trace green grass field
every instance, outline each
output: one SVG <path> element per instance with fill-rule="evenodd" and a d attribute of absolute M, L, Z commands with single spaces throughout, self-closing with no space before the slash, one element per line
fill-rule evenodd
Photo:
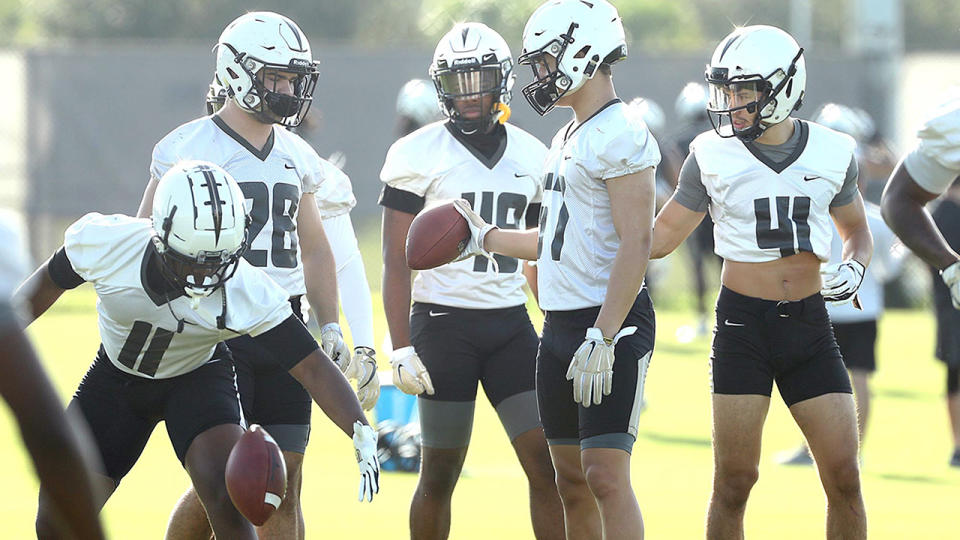
<path fill-rule="evenodd" d="M 924 311 L 890 312 L 881 323 L 878 372 L 873 381 L 875 400 L 864 452 L 863 484 L 872 538 L 957 539 L 955 506 L 960 498 L 960 471 L 947 467 L 950 445 L 944 397 L 944 367 L 932 359 L 933 318 Z M 648 408 L 641 418 L 641 431 L 633 453 L 633 484 L 643 509 L 648 538 L 702 538 L 704 514 L 712 477 L 707 349 L 707 338 L 683 344 L 676 340 L 676 329 L 693 321 L 687 311 L 663 310 L 659 311 L 657 348 L 647 383 Z M 380 493 L 372 504 L 356 502 L 358 476 L 350 441 L 315 408 L 312 440 L 306 456 L 303 501 L 309 538 L 407 538 L 407 512 L 417 477 L 402 473 L 383 473 Z M 524 478 L 491 406 L 481 397 L 470 452 L 455 497 L 451 539 L 531 538 Z M 760 479 L 753 491 L 746 515 L 746 531 L 749 538 L 808 539 L 822 537 L 824 498 L 814 469 L 788 468 L 774 464 L 774 454 L 799 443 L 799 433 L 776 393 L 765 433 Z M 122 539 L 162 539 L 169 511 L 189 482 L 172 451 L 163 428 L 159 426 L 140 461 L 109 502 L 103 514 L 110 536 Z M 29 330 L 64 400 L 70 396 L 94 356 L 98 341 L 93 291 L 87 286 L 64 296 L 56 307 L 34 324 Z M 4 539 L 32 537 L 37 484 L 8 413 L 0 416 L 0 451 L 10 473 L 6 482 L 8 492 L 0 514 Z M 382 338 L 385 326 L 378 308 L 377 335 Z"/>

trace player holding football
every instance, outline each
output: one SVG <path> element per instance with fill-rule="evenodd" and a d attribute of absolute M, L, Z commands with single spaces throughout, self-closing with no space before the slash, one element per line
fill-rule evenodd
<path fill-rule="evenodd" d="M 535 362 L 538 340 L 525 308 L 524 273 L 529 267 L 510 257 L 475 257 L 417 274 L 411 295 L 410 273 L 405 256 L 405 241 L 411 222 L 424 207 L 437 201 L 464 198 L 481 214 L 506 229 L 525 229 L 535 226 L 543 190 L 537 180 L 545 148 L 535 137 L 506 123 L 514 78 L 513 61 L 507 44 L 499 34 L 481 23 L 456 24 L 439 42 L 429 69 L 447 122 L 434 122 L 398 140 L 389 150 L 380 177 L 385 184 L 380 201 L 383 208 L 383 301 L 394 350 L 391 359 L 395 386 L 409 394 L 418 394 L 423 449 L 421 473 L 410 511 L 411 538 L 445 538 L 449 535 L 451 498 L 470 442 L 478 381 L 497 412 L 529 481 L 532 526 L 538 539 L 562 536 L 560 505 L 537 408 L 535 390 Z"/>
<path fill-rule="evenodd" d="M 710 92 L 709 109 L 715 128 L 694 138 L 674 195 L 657 217 L 651 257 L 663 257 L 675 249 L 699 224 L 708 208 L 714 221 L 717 254 L 724 258 L 711 359 L 715 474 L 707 521 L 707 538 L 741 538 L 747 497 L 757 479 L 762 429 L 769 406 L 773 380 L 808 442 L 827 497 L 827 536 L 831 538 L 866 538 L 866 519 L 859 481 L 857 422 L 851 386 L 832 330 L 824 302 L 853 302 L 872 254 L 872 240 L 858 189 L 854 140 L 850 136 L 789 116 L 802 102 L 806 76 L 803 50 L 788 33 L 771 26 L 750 26 L 737 29 L 718 44 L 705 74 Z M 843 243 L 843 262 L 820 269 L 830 256 L 831 216 Z"/>
<path fill-rule="evenodd" d="M 332 164 L 320 158 L 304 140 L 283 127 L 297 126 L 308 112 L 318 75 L 307 38 L 293 21 L 273 12 L 251 12 L 237 18 L 225 28 L 216 45 L 216 77 L 227 90 L 228 100 L 217 114 L 184 124 L 163 138 L 154 149 L 150 179 L 138 215 L 147 215 L 156 181 L 172 164 L 184 159 L 201 159 L 221 165 L 237 179 L 251 207 L 250 247 L 243 255 L 248 262 L 260 268 L 287 290 L 294 313 L 301 314 L 301 297 L 305 294 L 320 320 L 322 348 L 348 377 L 368 382 L 359 389 L 362 397 L 370 397 L 372 385 L 378 385 L 375 360 L 366 356 L 362 365 L 352 364 L 337 322 L 336 265 L 325 235 L 315 197 L 327 180 L 340 173 Z M 302 462 L 309 436 L 311 405 L 307 392 L 288 374 L 276 368 L 271 354 L 244 335 L 229 342 L 237 367 L 238 382 L 246 420 L 263 425 L 277 440 L 287 464 L 289 490 L 282 506 L 261 529 L 262 535 L 302 539 L 304 523 L 299 498 Z M 188 491 L 174 511 L 168 533 L 172 538 L 205 536 L 208 527 L 196 496 Z"/>
<path fill-rule="evenodd" d="M 91 427 L 105 469 L 96 477 L 99 490 L 92 503 L 100 509 L 139 456 L 156 424 L 163 419 L 177 456 L 189 474 L 217 538 L 257 538 L 255 529 L 234 507 L 227 494 L 224 475 L 228 453 L 244 431 L 230 351 L 221 342 L 237 335 L 248 335 L 258 345 L 275 352 L 268 359 L 295 378 L 338 427 L 352 435 L 361 474 L 361 495 L 370 498 L 378 491 L 379 466 L 376 455 L 376 437 L 348 383 L 291 310 L 287 292 L 260 270 L 241 259 L 248 233 L 243 191 L 227 172 L 211 163 L 193 161 L 172 165 L 156 185 L 151 220 L 93 213 L 83 217 L 66 230 L 64 246 L 34 273 L 22 290 L 28 291 L 34 318 L 44 313 L 64 291 L 91 281 L 98 295 L 99 324 L 102 346 L 68 408 L 79 411 Z M 50 507 L 42 499 L 38 519 L 40 525 L 50 520 Z"/>
<path fill-rule="evenodd" d="M 554 138 L 542 169 L 544 196 L 538 232 L 507 231 L 488 224 L 461 202 L 460 209 L 469 220 L 472 236 L 466 254 L 491 252 L 537 261 L 540 304 L 546 315 L 537 363 L 537 392 L 539 409 L 557 476 L 557 485 L 563 505 L 567 538 L 636 538 L 644 536 L 640 509 L 630 482 L 630 454 L 635 441 L 646 373 L 653 350 L 655 322 L 652 304 L 643 283 L 650 246 L 655 200 L 654 170 L 660 159 L 659 149 L 637 110 L 616 98 L 610 65 L 627 57 L 624 30 L 617 9 L 606 1 L 552 0 L 541 5 L 528 20 L 523 35 L 523 53 L 518 62 L 532 66 L 535 81 L 522 90 L 529 103 L 541 116 L 557 106 L 573 108 L 574 117 Z"/>
<path fill-rule="evenodd" d="M 22 298 L 14 298 L 13 292 L 29 272 L 27 252 L 21 231 L 14 224 L 13 217 L 0 212 L 0 394 L 14 416 L 40 481 L 43 503 L 58 518 L 47 522 L 37 522 L 37 538 L 62 537 L 88 539 L 105 538 L 97 513 L 98 509 L 93 503 L 92 475 L 84 461 L 83 440 L 72 430 L 59 398 L 22 327 L 17 304 Z"/>

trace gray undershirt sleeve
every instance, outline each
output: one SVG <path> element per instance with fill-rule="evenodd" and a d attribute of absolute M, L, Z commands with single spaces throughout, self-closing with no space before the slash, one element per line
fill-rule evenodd
<path fill-rule="evenodd" d="M 674 200 L 683 206 L 695 212 L 706 212 L 710 199 L 705 187 L 702 182 L 699 166 L 696 160 L 694 152 L 691 151 L 686 158 L 681 168 L 676 190 L 673 196 Z"/>
<path fill-rule="evenodd" d="M 852 203 L 858 192 L 858 176 L 859 174 L 858 163 L 855 155 L 853 155 L 847 170 L 845 179 L 841 189 L 831 202 L 830 207 L 837 207 L 842 206 Z"/>

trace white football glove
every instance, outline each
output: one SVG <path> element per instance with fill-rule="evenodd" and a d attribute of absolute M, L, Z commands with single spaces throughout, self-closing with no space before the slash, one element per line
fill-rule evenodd
<path fill-rule="evenodd" d="M 630 335 L 636 332 L 637 326 L 628 326 L 620 330 L 613 339 L 605 338 L 599 328 L 594 327 L 587 329 L 585 340 L 574 354 L 565 378 L 573 381 L 573 393 L 574 401 L 588 407 L 592 404 L 600 404 L 603 395 L 608 395 L 612 392 L 613 371 L 615 345 L 622 337 Z"/>
<path fill-rule="evenodd" d="M 856 302 L 857 291 L 862 283 L 865 271 L 864 265 L 854 259 L 850 259 L 841 263 L 825 265 L 820 272 L 823 279 L 823 285 L 821 293 L 825 301 L 835 305 L 841 305 L 852 301 Z"/>
<path fill-rule="evenodd" d="M 358 420 L 354 424 L 353 442 L 361 476 L 361 480 L 358 492 L 358 500 L 362 502 L 365 498 L 369 501 L 373 501 L 373 497 L 379 490 L 379 482 L 380 466 L 377 454 L 377 433 L 371 426 L 362 424 Z"/>
<path fill-rule="evenodd" d="M 416 395 L 425 391 L 430 395 L 434 395 L 434 389 L 429 375 L 412 345 L 394 350 L 390 360 L 393 370 L 393 379 L 394 385 L 406 394 Z"/>
<path fill-rule="evenodd" d="M 467 221 L 470 230 L 471 236 L 467 244 L 461 253 L 453 262 L 460 261 L 475 256 L 479 255 L 488 259 L 492 264 L 494 272 L 499 272 L 498 264 L 492 254 L 483 248 L 483 244 L 486 234 L 497 227 L 488 223 L 472 209 L 469 202 L 463 199 L 458 199 L 453 202 L 455 208 Z"/>
<path fill-rule="evenodd" d="M 358 371 L 357 384 L 357 396 L 364 410 L 369 410 L 374 407 L 380 394 L 380 384 L 377 372 L 377 363 L 374 350 L 368 347 L 359 346 L 354 349 L 353 361 L 356 366 Z"/>
<path fill-rule="evenodd" d="M 349 379 L 356 379 L 358 372 L 357 367 L 351 360 L 350 350 L 344 342 L 342 333 L 339 324 L 335 322 L 331 322 L 323 325 L 320 330 L 321 338 L 321 346 L 324 352 L 339 368 L 342 373 Z"/>
<path fill-rule="evenodd" d="M 959 261 L 952 264 L 946 268 L 940 271 L 940 275 L 950 292 L 954 308 L 960 310 L 960 261 Z"/>

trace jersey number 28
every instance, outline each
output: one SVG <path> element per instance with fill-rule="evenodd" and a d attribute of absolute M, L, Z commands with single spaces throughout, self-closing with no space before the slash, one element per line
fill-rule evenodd
<path fill-rule="evenodd" d="M 297 254 L 298 242 L 295 234 L 296 224 L 294 217 L 297 211 L 300 195 L 296 186 L 285 183 L 274 183 L 272 197 L 265 182 L 239 182 L 246 199 L 251 200 L 250 216 L 252 220 L 249 230 L 249 241 L 251 245 L 266 225 L 268 218 L 272 218 L 272 241 L 269 255 L 272 266 L 279 268 L 295 268 L 297 264 Z M 251 265 L 258 267 L 267 267 L 268 250 L 260 249 L 248 249 L 243 255 Z"/>

